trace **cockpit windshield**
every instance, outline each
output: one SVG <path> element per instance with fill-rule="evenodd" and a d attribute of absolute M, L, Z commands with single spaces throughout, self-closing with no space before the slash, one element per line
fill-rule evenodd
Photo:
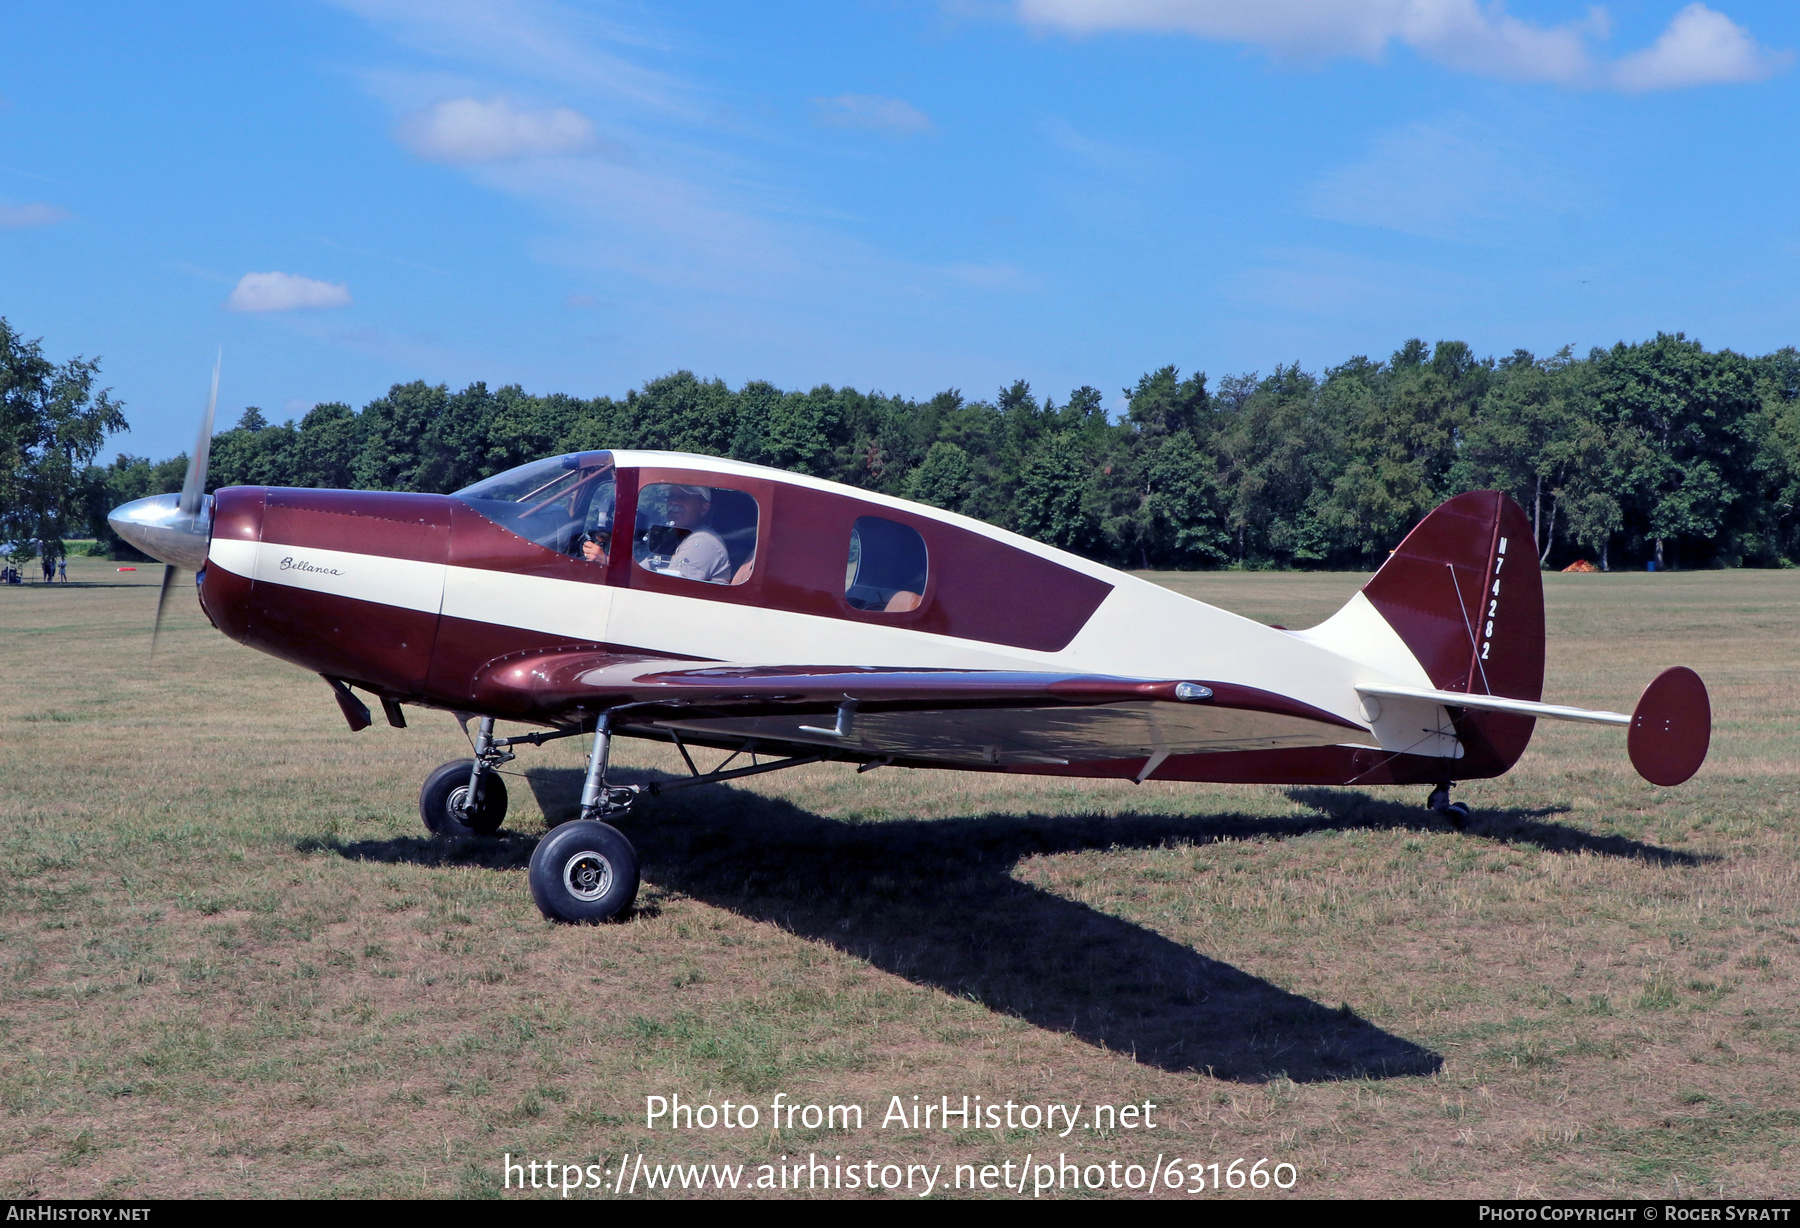
<path fill-rule="evenodd" d="M 453 495 L 483 516 L 519 536 L 556 552 L 604 564 L 610 552 L 616 500 L 614 471 L 611 456 L 603 451 L 564 455 L 516 467 L 460 490 Z"/>

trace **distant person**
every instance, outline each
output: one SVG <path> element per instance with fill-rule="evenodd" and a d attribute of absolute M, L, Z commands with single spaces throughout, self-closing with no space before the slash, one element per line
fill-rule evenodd
<path fill-rule="evenodd" d="M 64 584 L 68 584 L 67 567 L 66 557 L 59 557 L 57 564 L 57 577 L 60 582 Z"/>
<path fill-rule="evenodd" d="M 41 563 L 44 583 L 48 584 L 52 582 L 54 577 L 54 561 L 46 554 L 41 559 Z"/>

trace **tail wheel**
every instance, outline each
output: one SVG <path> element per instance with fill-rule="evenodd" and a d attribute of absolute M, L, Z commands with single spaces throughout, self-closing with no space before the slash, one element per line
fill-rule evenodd
<path fill-rule="evenodd" d="M 623 834 L 609 825 L 592 820 L 576 820 L 556 826 L 540 840 L 531 857 L 527 878 L 534 901 L 547 919 L 572 923 L 592 923 L 606 920 L 631 907 L 640 884 L 638 854 Z"/>
<path fill-rule="evenodd" d="M 467 806 L 469 777 L 473 766 L 473 759 L 462 759 L 441 765 L 426 778 L 420 794 L 420 812 L 424 824 L 435 836 L 490 836 L 500 828 L 508 808 L 507 790 L 502 777 L 492 771 L 483 773 L 474 806 Z"/>
<path fill-rule="evenodd" d="M 1450 785 L 1442 784 L 1435 787 L 1429 795 L 1426 805 L 1429 810 L 1442 817 L 1458 830 L 1464 829 L 1469 821 L 1472 813 L 1470 807 L 1463 802 L 1450 802 Z"/>

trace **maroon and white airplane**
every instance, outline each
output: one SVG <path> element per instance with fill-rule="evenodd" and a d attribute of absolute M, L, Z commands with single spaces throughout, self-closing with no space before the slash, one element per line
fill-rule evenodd
<path fill-rule="evenodd" d="M 176 566 L 196 570 L 201 608 L 224 634 L 324 677 L 353 731 L 371 724 L 355 688 L 379 699 L 389 724 L 404 728 L 403 704 L 437 708 L 478 721 L 471 758 L 442 765 L 421 791 L 423 821 L 439 836 L 487 835 L 500 827 L 508 801 L 499 768 L 519 745 L 592 734 L 580 819 L 555 827 L 535 846 L 528 881 L 540 910 L 564 922 L 606 919 L 633 902 L 639 861 L 626 837 L 601 820 L 625 813 L 642 794 L 818 762 L 1167 781 L 1431 786 L 1429 805 L 1460 827 L 1469 809 L 1447 797 L 1453 782 L 1502 775 L 1522 756 L 1538 717 L 1627 726 L 1630 760 L 1654 784 L 1681 784 L 1703 763 L 1712 723 L 1706 688 L 1690 669 L 1669 669 L 1648 686 L 1632 715 L 1543 704 L 1544 602 L 1530 524 L 1516 504 L 1495 490 L 1459 494 L 1428 515 L 1342 610 L 1309 631 L 1277 630 L 967 517 L 818 479 L 722 459 L 666 452 L 594 450 L 526 464 L 451 495 L 250 487 L 203 493 L 210 410 L 182 493 L 127 503 L 110 516 L 119 535 L 166 564 L 159 622 Z M 654 739 L 677 747 L 692 775 L 645 785 L 609 780 L 608 751 L 614 736 Z M 698 746 L 730 752 L 711 772 L 694 765 Z M 541 729 L 497 738 L 497 720 Z"/>

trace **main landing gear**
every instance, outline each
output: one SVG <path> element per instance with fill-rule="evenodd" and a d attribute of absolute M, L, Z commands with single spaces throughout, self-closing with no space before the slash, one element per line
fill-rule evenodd
<path fill-rule="evenodd" d="M 1451 802 L 1449 792 L 1455 782 L 1444 782 L 1434 787 L 1426 803 L 1428 809 L 1446 819 L 1454 828 L 1461 830 L 1465 828 L 1471 817 L 1472 812 L 1467 804 L 1460 802 Z"/>
<path fill-rule="evenodd" d="M 828 753 L 796 755 L 770 762 L 756 762 L 757 742 L 747 741 L 710 772 L 700 772 L 678 732 L 667 732 L 690 771 L 689 777 L 618 786 L 606 780 L 615 714 L 633 706 L 602 712 L 597 721 L 577 819 L 557 826 L 538 842 L 529 863 L 528 882 L 535 903 L 549 920 L 590 924 L 618 915 L 633 904 L 640 882 L 639 857 L 627 838 L 607 821 L 627 814 L 641 796 L 687 786 L 715 783 L 818 762 L 834 757 Z M 420 794 L 421 815 L 428 829 L 438 836 L 489 836 L 498 830 L 507 810 L 507 791 L 497 768 L 515 758 L 510 748 L 584 734 L 579 728 L 496 739 L 494 718 L 482 717 L 473 743 L 474 757 L 443 764 L 428 776 Z M 730 769 L 730 764 L 747 753 L 752 766 Z"/>
<path fill-rule="evenodd" d="M 638 854 L 623 834 L 600 818 L 624 815 L 635 802 L 643 786 L 613 786 L 605 779 L 611 741 L 611 713 L 602 714 L 598 722 L 578 819 L 556 827 L 536 844 L 527 878 L 534 901 L 547 918 L 568 922 L 597 922 L 611 917 L 630 907 L 640 882 Z M 495 835 L 504 819 L 508 806 L 507 787 L 497 769 L 516 758 L 510 747 L 579 735 L 579 729 L 495 739 L 493 717 L 482 717 L 473 742 L 474 757 L 446 762 L 428 775 L 420 792 L 420 812 L 427 829 L 439 837 L 479 837 Z"/>
<path fill-rule="evenodd" d="M 580 819 L 555 827 L 533 850 L 527 878 L 534 902 L 547 919 L 576 923 L 605 921 L 633 904 L 640 882 L 638 854 L 625 836 L 600 818 L 621 816 L 630 810 L 641 790 L 639 786 L 612 786 L 605 781 L 612 735 L 610 711 L 599 717 L 581 799 Z"/>

